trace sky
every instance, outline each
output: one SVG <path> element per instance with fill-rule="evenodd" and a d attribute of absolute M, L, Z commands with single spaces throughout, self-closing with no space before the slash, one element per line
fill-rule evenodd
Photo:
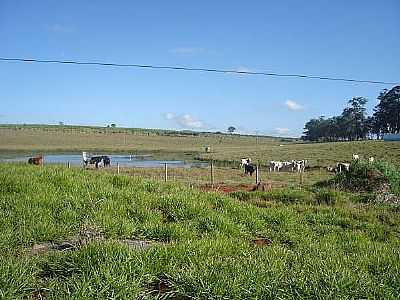
<path fill-rule="evenodd" d="M 239 1 L 73 1 L 32 1 L 0 0 L 0 57 L 112 62 L 116 63 L 165 65 L 315 75 L 395 82 L 400 82 L 400 61 L 398 57 L 400 46 L 400 0 L 377 0 Z M 114 123 L 122 127 L 189 129 L 204 131 L 225 131 L 230 126 L 236 127 L 238 132 L 285 136 L 300 136 L 305 123 L 312 117 L 339 115 L 349 99 L 360 95 L 369 98 L 368 111 L 372 113 L 379 91 L 392 85 L 363 84 L 305 79 L 163 70 L 7 62 L 0 62 L 0 123 L 30 123 L 96 125 L 103 126 Z"/>

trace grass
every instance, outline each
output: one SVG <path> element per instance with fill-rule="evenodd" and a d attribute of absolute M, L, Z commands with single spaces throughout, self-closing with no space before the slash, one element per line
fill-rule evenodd
<path fill-rule="evenodd" d="M 31 153 L 36 152 L 47 152 L 72 151 L 79 152 L 83 150 L 95 152 L 153 153 L 156 157 L 191 160 L 195 158 L 207 160 L 212 158 L 222 164 L 237 166 L 240 158 L 248 156 L 263 165 L 272 160 L 308 159 L 311 166 L 323 166 L 334 165 L 338 162 L 350 161 L 354 152 L 365 158 L 372 156 L 379 160 L 385 160 L 400 166 L 400 142 L 369 141 L 324 143 L 300 143 L 293 139 L 233 135 L 205 133 L 179 132 L 155 130 L 90 127 L 62 126 L 42 126 L 2 125 L 0 129 L 0 151 L 4 153 L 22 151 Z M 205 153 L 203 148 L 207 145 L 211 145 L 212 153 Z"/>
<path fill-rule="evenodd" d="M 168 183 L 136 177 L 52 166 L 38 167 L 13 164 L 0 164 L 0 299 L 44 299 L 153 299 L 159 297 L 181 299 L 288 299 L 311 298 L 335 299 L 374 298 L 395 299 L 400 297 L 400 219 L 398 206 L 360 204 L 353 202 L 351 195 L 315 191 L 310 188 L 273 191 L 269 198 L 260 192 L 239 198 L 217 193 L 203 193 L 178 183 Z M 32 245 L 50 241 L 62 241 L 86 232 L 88 228 L 97 236 L 74 250 L 33 255 L 27 254 Z M 154 246 L 147 250 L 133 249 L 117 241 L 126 238 L 156 241 Z M 266 238 L 272 241 L 270 245 L 262 247 L 255 246 L 252 241 L 257 238 Z M 329 199 L 318 203 L 309 199 Z"/>

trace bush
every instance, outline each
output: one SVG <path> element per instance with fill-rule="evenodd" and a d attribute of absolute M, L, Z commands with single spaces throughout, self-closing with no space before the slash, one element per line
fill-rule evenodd
<path fill-rule="evenodd" d="M 336 175 L 329 183 L 345 190 L 353 192 L 375 192 L 382 193 L 391 192 L 397 195 L 400 195 L 400 172 L 396 167 L 385 162 L 381 162 L 369 163 L 368 161 L 360 160 L 352 162 L 352 163 L 348 172 L 343 172 Z"/>

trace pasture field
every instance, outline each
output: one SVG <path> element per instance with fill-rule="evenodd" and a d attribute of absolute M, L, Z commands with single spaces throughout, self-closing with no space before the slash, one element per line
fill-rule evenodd
<path fill-rule="evenodd" d="M 129 129 L 91 127 L 59 126 L 42 126 L 2 125 L 0 129 L 0 152 L 12 152 L 21 151 L 31 153 L 45 152 L 49 153 L 60 152 L 79 152 L 83 150 L 94 152 L 117 152 L 134 154 L 139 153 L 151 153 L 158 158 L 191 160 L 195 158 L 205 160 L 213 159 L 218 162 L 233 166 L 237 164 L 241 157 L 249 157 L 263 165 L 272 160 L 278 160 L 307 159 L 312 166 L 324 166 L 333 165 L 337 162 L 350 161 L 354 152 L 365 158 L 373 156 L 377 159 L 383 159 L 400 166 L 400 142 L 366 141 L 323 143 L 302 143 L 293 139 L 289 139 L 221 134 L 165 131 L 159 130 Z M 205 153 L 203 148 L 207 145 L 212 146 L 212 153 Z"/>
<path fill-rule="evenodd" d="M 400 219 L 398 206 L 360 202 L 355 195 L 333 190 L 320 190 L 312 186 L 300 188 L 276 189 L 271 192 L 244 192 L 228 194 L 198 191 L 179 183 L 157 181 L 138 177 L 55 166 L 38 167 L 19 164 L 0 164 L 0 299 L 278 299 L 358 299 L 362 298 L 395 299 L 400 298 Z"/>

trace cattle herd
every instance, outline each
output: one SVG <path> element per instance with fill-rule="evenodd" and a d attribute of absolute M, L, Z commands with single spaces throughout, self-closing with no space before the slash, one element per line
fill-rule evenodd
<path fill-rule="evenodd" d="M 283 171 L 296 172 L 300 173 L 305 171 L 308 161 L 306 160 L 292 160 L 290 161 L 270 161 L 266 166 L 270 172 L 279 172 Z M 242 158 L 241 161 L 240 168 L 244 169 L 245 174 L 251 176 L 255 169 L 255 166 L 251 162 L 251 158 Z M 335 167 L 327 167 L 327 171 L 337 173 L 345 172 L 349 171 L 350 167 L 350 163 L 346 162 L 338 162 Z M 355 161 L 360 159 L 360 156 L 357 154 L 353 154 L 352 158 L 354 162 Z M 375 161 L 374 157 L 371 157 L 368 159 L 369 163 L 373 163 Z"/>
<path fill-rule="evenodd" d="M 306 166 L 307 162 L 307 160 L 293 160 L 291 161 L 270 161 L 267 166 L 268 167 L 270 172 L 290 171 L 293 172 L 303 172 Z M 241 158 L 240 168 L 244 169 L 244 173 L 247 175 L 253 176 L 252 175 L 256 169 L 256 167 L 251 163 L 251 159 L 249 158 Z"/>

